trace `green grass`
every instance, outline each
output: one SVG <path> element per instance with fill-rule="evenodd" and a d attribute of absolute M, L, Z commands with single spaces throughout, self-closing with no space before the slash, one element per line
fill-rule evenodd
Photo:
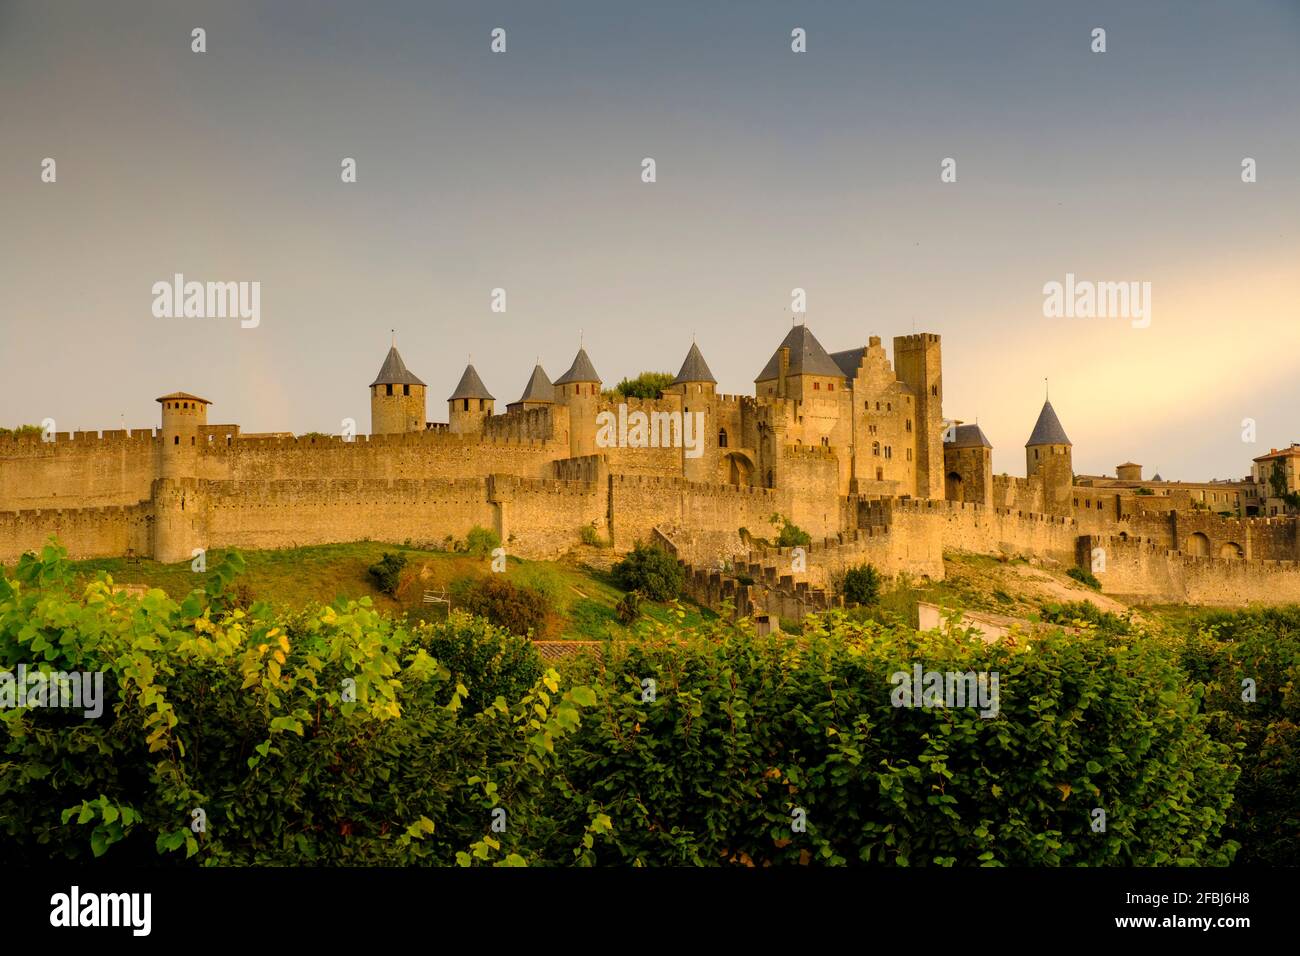
<path fill-rule="evenodd" d="M 423 605 L 422 591 L 448 588 L 457 578 L 490 574 L 490 560 L 459 553 L 436 551 L 368 541 L 287 549 L 243 551 L 247 569 L 236 581 L 246 587 L 254 600 L 265 600 L 280 607 L 295 608 L 312 603 L 328 604 L 340 596 L 347 599 L 371 598 L 376 607 L 392 613 L 405 613 L 414 618 L 438 619 L 446 613 L 443 605 Z M 557 611 L 556 636 L 568 640 L 602 640 L 627 633 L 613 609 L 625 592 L 615 586 L 610 575 L 578 563 L 510 560 L 506 574 L 515 584 L 532 586 L 549 594 Z M 145 559 L 131 565 L 121 558 L 84 560 L 73 565 L 85 581 L 101 570 L 108 572 L 116 583 L 161 589 L 174 599 L 183 599 L 192 589 L 201 588 L 208 574 L 192 572 L 190 563 L 164 564 Z M 425 578 L 394 597 L 380 593 L 366 570 L 389 551 L 406 555 L 409 568 L 423 569 Z M 675 620 L 674 607 L 646 601 L 642 605 L 644 617 L 663 622 Z M 717 616 L 713 612 L 683 601 L 684 621 L 690 627 Z M 207 567 L 215 568 L 226 552 L 213 548 L 207 555 Z"/>

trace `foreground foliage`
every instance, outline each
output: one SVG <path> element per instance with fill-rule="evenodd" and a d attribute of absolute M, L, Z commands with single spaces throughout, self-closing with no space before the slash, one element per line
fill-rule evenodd
<path fill-rule="evenodd" d="M 61 552 L 52 545 L 0 584 L 0 669 L 43 661 L 55 670 L 103 670 L 107 702 L 102 719 L 51 709 L 0 709 L 0 861 L 17 864 L 59 859 L 205 864 L 1022 865 L 1224 864 L 1236 847 L 1222 835 L 1238 772 L 1232 735 L 1216 733 L 1174 651 L 1157 642 L 1103 630 L 1045 637 L 1025 647 L 989 646 L 967 632 L 925 632 L 832 614 L 808 621 L 802 636 L 755 637 L 728 624 L 643 621 L 637 639 L 609 643 L 603 658 L 575 657 L 562 673 L 544 670 L 531 644 L 460 612 L 437 624 L 406 625 L 379 614 L 363 600 L 283 615 L 260 603 L 244 610 L 225 600 L 230 569 L 215 569 L 206 588 L 177 603 L 155 589 L 141 598 L 115 592 L 108 578 L 74 586 Z M 891 705 L 891 676 L 916 664 L 929 671 L 994 671 L 1001 677 L 998 716 L 985 718 L 974 708 L 901 708 Z M 1206 645 L 1202 669 L 1219 667 L 1216 647 Z"/>

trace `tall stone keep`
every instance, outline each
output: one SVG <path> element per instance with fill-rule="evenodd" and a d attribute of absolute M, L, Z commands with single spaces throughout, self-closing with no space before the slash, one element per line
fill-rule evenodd
<path fill-rule="evenodd" d="M 596 417 L 600 400 L 601 381 L 585 350 L 580 348 L 571 366 L 554 384 L 554 397 L 556 402 L 564 405 L 569 409 L 570 427 L 570 456 L 575 457 L 599 453 L 596 443 Z"/>
<path fill-rule="evenodd" d="M 1030 437 L 1026 444 L 1026 473 L 1028 477 L 1041 479 L 1044 498 L 1043 507 L 1045 513 L 1060 516 L 1072 516 L 1073 473 L 1072 468 L 1072 446 L 1049 400 L 1045 401 Z"/>
<path fill-rule="evenodd" d="M 371 385 L 371 434 L 393 434 L 424 431 L 426 427 L 426 385 L 406 367 L 394 344 L 387 355 L 375 380 Z"/>
<path fill-rule="evenodd" d="M 912 388 L 916 398 L 916 493 L 918 497 L 943 499 L 945 495 L 944 485 L 943 412 L 942 370 L 940 336 L 931 332 L 894 337 L 894 356 L 896 373 L 900 381 Z"/>

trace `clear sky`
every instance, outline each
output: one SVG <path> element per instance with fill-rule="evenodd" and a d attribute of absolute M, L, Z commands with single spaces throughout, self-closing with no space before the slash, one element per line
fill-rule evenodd
<path fill-rule="evenodd" d="M 337 432 L 344 416 L 369 428 L 368 389 L 396 327 L 402 357 L 430 386 L 429 418 L 438 420 L 469 355 L 501 406 L 519 396 L 537 356 L 554 379 L 569 366 L 581 334 L 606 384 L 648 368 L 676 372 L 694 335 L 724 392 L 752 394 L 752 381 L 791 324 L 790 289 L 807 289 L 809 327 L 831 352 L 917 330 L 943 335 L 946 414 L 981 424 L 995 447 L 994 470 L 1023 474 L 1023 449 L 1050 377 L 1052 402 L 1073 442 L 1077 472 L 1102 473 L 1129 459 L 1183 480 L 1245 475 L 1251 457 L 1300 438 L 1300 10 L 1298 0 L 928 3 L 604 2 L 185 2 L 0 0 L 0 425 L 56 420 L 59 430 L 158 425 L 157 396 L 180 388 L 211 399 L 210 422 L 237 422 L 247 431 Z M 1070 273 L 1084 280 L 1151 282 L 1151 326 L 1138 329 L 1124 319 L 1044 318 L 1043 286 Z M 191 280 L 261 282 L 261 322 L 153 317 L 151 286 L 179 272 Z M 342 158 L 357 159 L 357 183 L 340 182 Z M 191 52 L 191 28 L 207 29 L 207 53 Z M 507 53 L 489 51 L 492 28 L 506 29 Z M 790 52 L 792 28 L 807 30 L 807 53 Z M 1257 420 L 1258 444 L 1243 444 L 1241 420 Z M 507 289 L 507 313 L 489 310 L 494 287 Z M 956 159 L 957 182 L 940 183 L 940 162 Z M 642 158 L 656 159 L 657 183 L 641 182 Z M 1258 182 L 1242 183 L 1242 158 L 1256 160 Z M 43 158 L 56 159 L 57 183 L 41 182 Z M 1091 52 L 1093 28 L 1106 29 L 1106 53 Z"/>

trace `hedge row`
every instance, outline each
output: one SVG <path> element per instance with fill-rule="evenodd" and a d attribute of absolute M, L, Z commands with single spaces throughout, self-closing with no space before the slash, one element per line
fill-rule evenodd
<path fill-rule="evenodd" d="M 990 865 L 1225 864 L 1236 848 L 1223 834 L 1237 773 L 1233 740 L 1215 730 L 1175 652 L 1122 634 L 1051 635 L 1026 647 L 988 646 L 971 633 L 943 635 L 829 615 L 800 636 L 756 637 L 727 625 L 644 624 L 637 639 L 609 644 L 602 658 L 577 658 L 560 673 L 543 670 L 530 644 L 461 613 L 438 625 L 393 622 L 361 600 L 284 615 L 261 603 L 242 611 L 222 599 L 228 579 L 179 603 L 154 590 L 139 598 L 115 591 L 106 578 L 75 588 L 62 553 L 52 546 L 0 582 L 0 669 L 43 660 L 53 670 L 103 670 L 108 704 L 101 719 L 50 709 L 1 709 L 0 861 L 105 858 L 119 863 L 216 864 Z M 892 677 L 919 664 L 927 671 L 997 673 L 999 709 L 894 707 Z"/>

